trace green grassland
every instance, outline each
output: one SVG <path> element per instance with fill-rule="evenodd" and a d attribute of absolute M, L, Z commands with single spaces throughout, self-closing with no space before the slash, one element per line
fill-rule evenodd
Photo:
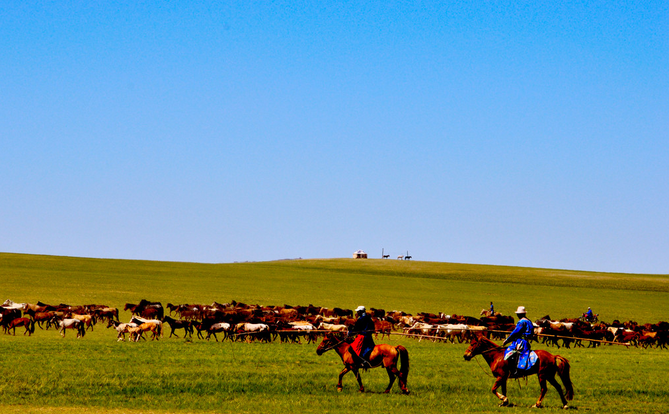
<path fill-rule="evenodd" d="M 99 325 L 80 340 L 70 332 L 62 339 L 55 330 L 38 330 L 32 337 L 0 335 L 0 409 L 3 413 L 168 412 L 301 412 L 305 413 L 370 412 L 504 412 L 489 390 L 493 382 L 483 360 L 465 362 L 462 357 L 467 344 L 443 344 L 396 337 L 383 341 L 406 346 L 411 356 L 410 396 L 401 395 L 396 385 L 390 395 L 380 394 L 388 383 L 385 371 L 371 370 L 362 375 L 368 393 L 358 394 L 352 375 L 344 379 L 344 392 L 336 393 L 335 386 L 342 363 L 332 351 L 317 357 L 314 344 L 252 344 L 176 339 L 130 343 L 116 343 L 115 333 Z M 202 303 L 238 301 L 266 305 L 308 305 L 354 308 L 358 305 L 410 312 L 443 312 L 475 316 L 493 300 L 497 310 L 510 315 L 519 304 L 527 307 L 532 320 L 548 314 L 555 318 L 579 316 L 590 305 L 604 321 L 633 319 L 641 323 L 669 320 L 669 275 L 638 275 L 410 261 L 333 259 L 224 264 L 205 264 L 89 259 L 0 253 L 0 300 L 79 304 L 105 304 L 122 309 L 125 303 L 146 299 L 168 303 Z M 573 407 L 592 412 L 669 412 L 669 387 L 665 384 L 669 367 L 669 351 L 606 346 L 595 349 L 547 349 L 570 359 L 576 391 Z M 537 380 L 510 384 L 509 397 L 523 410 L 533 404 L 538 394 Z M 550 411 L 561 407 L 556 392 L 550 388 L 544 403 Z M 121 311 L 121 320 L 129 320 L 129 313 Z"/>

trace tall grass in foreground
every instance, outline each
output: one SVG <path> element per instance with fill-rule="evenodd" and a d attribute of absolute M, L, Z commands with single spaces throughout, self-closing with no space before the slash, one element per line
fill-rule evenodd
<path fill-rule="evenodd" d="M 102 409 L 213 412 L 302 412 L 307 413 L 360 411 L 421 413 L 444 412 L 496 412 L 497 399 L 489 392 L 493 381 L 484 360 L 465 362 L 462 357 L 467 344 L 444 344 L 392 338 L 384 342 L 404 345 L 409 350 L 411 361 L 409 380 L 410 396 L 401 395 L 396 384 L 390 395 L 382 395 L 388 380 L 385 370 L 375 369 L 363 373 L 363 381 L 368 392 L 360 395 L 351 373 L 344 379 L 344 392 L 336 393 L 335 386 L 342 365 L 336 354 L 329 352 L 319 357 L 315 353 L 316 345 L 249 344 L 175 340 L 133 343 L 117 343 L 104 335 L 82 339 L 50 337 L 41 338 L 1 337 L 0 342 L 3 352 L 0 361 L 0 399 L 5 405 L 29 407 L 70 407 L 74 413 L 77 407 L 98 407 Z M 665 381 L 669 363 L 666 351 L 607 347 L 597 349 L 551 350 L 570 359 L 576 396 L 572 406 L 595 412 L 666 412 L 669 408 Z M 528 382 L 510 382 L 508 393 L 513 402 L 522 407 L 530 407 L 536 400 L 539 391 L 536 377 L 530 377 Z M 544 403 L 549 408 L 560 408 L 560 400 L 551 387 Z"/>

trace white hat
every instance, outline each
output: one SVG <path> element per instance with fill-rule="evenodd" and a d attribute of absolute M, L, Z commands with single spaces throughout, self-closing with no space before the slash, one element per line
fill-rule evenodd
<path fill-rule="evenodd" d="M 518 314 L 526 314 L 526 310 L 524 306 L 519 306 L 516 311 L 515 313 Z"/>
<path fill-rule="evenodd" d="M 360 311 L 364 312 L 366 310 L 365 306 L 361 306 L 363 305 L 359 306 L 358 306 L 355 311 L 358 312 L 362 312 Z"/>

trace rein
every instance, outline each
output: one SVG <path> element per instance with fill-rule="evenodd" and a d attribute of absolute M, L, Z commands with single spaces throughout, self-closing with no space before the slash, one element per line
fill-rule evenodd
<path fill-rule="evenodd" d="M 483 351 L 481 351 L 480 354 L 483 355 L 483 354 L 495 351 L 498 351 L 502 349 L 503 348 L 493 348 Z"/>
<path fill-rule="evenodd" d="M 493 377 L 492 374 L 481 365 L 478 359 L 476 359 L 477 363 L 481 369 L 487 376 L 492 377 Z"/>
<path fill-rule="evenodd" d="M 346 337 L 335 344 L 330 346 L 322 351 L 323 353 L 336 348 L 344 342 L 346 341 Z"/>
<path fill-rule="evenodd" d="M 475 356 L 481 355 L 482 356 L 487 353 L 500 350 L 502 348 L 492 348 L 482 351 L 481 351 L 476 355 Z M 487 376 L 492 377 L 493 377 L 493 375 L 481 365 L 479 360 L 474 357 L 474 358 L 481 369 Z"/>

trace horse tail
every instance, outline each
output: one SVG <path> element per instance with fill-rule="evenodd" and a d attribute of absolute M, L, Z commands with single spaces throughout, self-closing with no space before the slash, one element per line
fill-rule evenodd
<path fill-rule="evenodd" d="M 29 330 L 30 334 L 34 334 L 35 330 L 35 322 L 32 318 L 29 322 Z"/>
<path fill-rule="evenodd" d="M 556 355 L 556 362 L 558 373 L 566 389 L 566 393 L 565 398 L 568 400 L 572 400 L 574 395 L 573 385 L 570 378 L 570 365 L 568 360 L 560 355 Z"/>
<path fill-rule="evenodd" d="M 409 372 L 410 363 L 409 365 L 409 357 L 407 349 L 401 345 L 399 345 L 395 348 L 398 350 L 400 357 L 400 373 L 401 377 L 406 384 Z"/>

